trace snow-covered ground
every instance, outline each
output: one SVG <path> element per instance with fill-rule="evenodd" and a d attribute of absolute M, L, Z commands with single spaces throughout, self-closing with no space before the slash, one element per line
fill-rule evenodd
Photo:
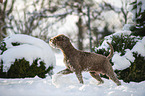
<path fill-rule="evenodd" d="M 88 73 L 83 73 L 83 77 L 85 84 L 83 85 L 79 84 L 77 79 L 75 76 L 75 74 L 72 74 L 60 77 L 57 81 L 59 81 L 53 85 L 52 80 L 48 75 L 48 77 L 44 79 L 38 78 L 40 77 L 21 79 L 0 79 L 0 96 L 145 96 L 145 81 L 138 83 L 130 82 L 132 83 L 125 83 L 121 80 L 122 85 L 120 86 L 116 86 L 116 85 L 112 80 L 102 79 L 106 82 L 103 84 L 98 86 L 97 83 L 97 81 L 91 77 Z M 62 53 L 58 54 L 54 54 L 56 55 L 56 66 L 54 70 L 54 73 L 56 73 L 61 70 L 65 68 L 65 67 L 62 61 L 63 57 Z"/>

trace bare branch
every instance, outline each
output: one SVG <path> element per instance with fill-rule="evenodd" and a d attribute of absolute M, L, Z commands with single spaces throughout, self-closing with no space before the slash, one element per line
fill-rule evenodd
<path fill-rule="evenodd" d="M 12 0 L 11 6 L 7 12 L 6 16 L 7 14 L 7 16 L 11 13 L 12 13 L 14 6 L 15 0 Z"/>

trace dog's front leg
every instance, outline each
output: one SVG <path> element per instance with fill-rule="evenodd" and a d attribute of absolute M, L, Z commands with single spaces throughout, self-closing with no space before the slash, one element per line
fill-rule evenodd
<path fill-rule="evenodd" d="M 60 74 L 65 75 L 72 73 L 74 73 L 68 69 L 65 69 L 57 73 L 58 74 L 62 75 Z"/>
<path fill-rule="evenodd" d="M 82 77 L 82 76 L 81 72 L 75 72 L 76 75 L 78 79 L 81 84 L 84 84 Z"/>
<path fill-rule="evenodd" d="M 55 85 L 57 82 L 57 80 L 60 76 L 72 73 L 74 73 L 68 69 L 65 69 L 61 71 L 56 74 L 55 73 L 52 77 L 52 83 Z"/>

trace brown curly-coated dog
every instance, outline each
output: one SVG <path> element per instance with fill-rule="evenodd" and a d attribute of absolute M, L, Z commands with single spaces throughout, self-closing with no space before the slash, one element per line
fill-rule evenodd
<path fill-rule="evenodd" d="M 113 48 L 111 44 L 107 42 L 111 48 L 111 52 L 110 53 L 107 57 L 99 54 L 89 52 L 85 52 L 75 49 L 72 45 L 69 38 L 67 36 L 63 35 L 59 35 L 49 40 L 51 46 L 58 48 L 63 52 L 64 58 L 64 62 L 66 67 L 67 68 L 57 73 L 58 74 L 69 74 L 75 72 L 76 75 L 79 81 L 79 82 L 83 84 L 82 73 L 84 71 L 85 71 L 89 72 L 92 77 L 96 79 L 99 83 L 98 84 L 104 83 L 104 81 L 100 78 L 99 74 L 105 74 L 118 85 L 121 85 L 120 81 L 119 81 L 115 75 L 111 65 L 109 61 L 112 58 L 113 54 Z"/>

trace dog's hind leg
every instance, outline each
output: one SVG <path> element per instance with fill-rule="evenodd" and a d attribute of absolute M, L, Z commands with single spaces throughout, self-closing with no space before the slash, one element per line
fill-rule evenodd
<path fill-rule="evenodd" d="M 105 72 L 106 75 L 119 86 L 120 84 L 121 86 L 121 83 L 115 75 L 115 74 L 112 67 L 111 63 L 108 61 L 104 62 L 106 63 Z"/>
<path fill-rule="evenodd" d="M 118 86 L 122 84 L 121 83 L 115 75 L 114 73 L 109 73 L 107 74 L 106 74 L 111 80 L 115 82 Z"/>
<path fill-rule="evenodd" d="M 111 65 L 110 68 L 108 68 L 106 75 L 119 86 L 120 84 L 121 86 L 121 83 L 115 75 L 114 71 L 113 70 Z"/>
<path fill-rule="evenodd" d="M 98 74 L 95 72 L 90 72 L 90 75 L 98 81 L 98 85 L 105 83 L 104 82 L 100 77 L 99 74 Z"/>

